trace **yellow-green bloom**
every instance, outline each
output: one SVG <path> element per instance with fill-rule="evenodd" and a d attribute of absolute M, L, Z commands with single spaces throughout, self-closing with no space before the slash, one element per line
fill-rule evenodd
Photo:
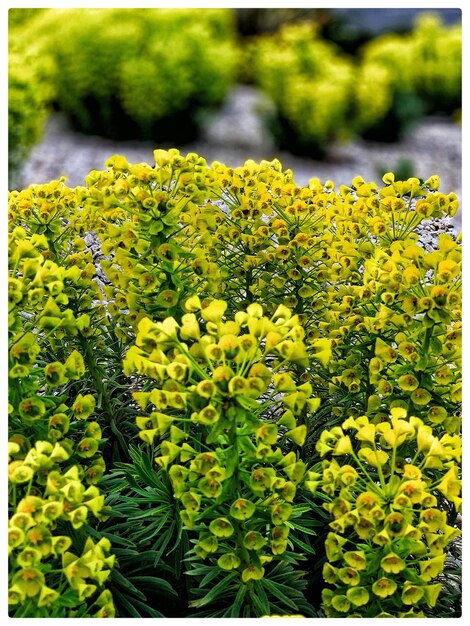
<path fill-rule="evenodd" d="M 9 481 L 15 484 L 20 484 L 25 483 L 31 481 L 34 475 L 34 471 L 32 467 L 23 464 L 23 461 L 14 461 L 9 464 L 8 469 L 8 475 Z"/>
<path fill-rule="evenodd" d="M 25 592 L 19 585 L 15 584 L 8 589 L 8 604 L 13 605 L 18 604 L 23 602 L 26 596 Z"/>
<path fill-rule="evenodd" d="M 255 432 L 256 440 L 270 445 L 275 444 L 277 441 L 278 427 L 274 424 L 268 424 L 270 423 L 261 425 Z"/>
<path fill-rule="evenodd" d="M 392 552 L 383 557 L 380 562 L 380 565 L 385 572 L 388 573 L 396 574 L 405 569 L 406 563 L 396 554 Z"/>
<path fill-rule="evenodd" d="M 64 536 L 53 536 L 52 539 L 52 551 L 57 555 L 62 554 L 68 550 L 71 545 L 72 541 L 71 541 L 70 537 Z"/>
<path fill-rule="evenodd" d="M 22 529 L 16 527 L 12 527 L 8 529 L 8 546 L 9 550 L 10 550 L 19 546 L 24 542 L 25 535 Z"/>
<path fill-rule="evenodd" d="M 442 554 L 427 560 L 419 562 L 420 571 L 422 579 L 428 582 L 442 573 L 444 568 L 445 554 Z"/>
<path fill-rule="evenodd" d="M 199 539 L 198 544 L 205 552 L 209 553 L 216 552 L 218 548 L 218 540 L 216 536 L 212 535 L 207 535 Z"/>
<path fill-rule="evenodd" d="M 234 532 L 234 528 L 230 521 L 226 518 L 217 518 L 210 523 L 209 528 L 212 533 L 217 537 L 224 537 L 226 538 L 231 536 Z"/>
<path fill-rule="evenodd" d="M 402 602 L 405 604 L 412 605 L 416 604 L 420 602 L 424 595 L 424 586 L 419 586 L 408 581 L 406 581 L 404 585 L 403 590 L 401 596 Z"/>
<path fill-rule="evenodd" d="M 337 569 L 330 564 L 331 563 L 326 562 L 323 567 L 322 571 L 323 579 L 329 584 L 334 584 L 337 579 Z"/>
<path fill-rule="evenodd" d="M 330 532 L 327 537 L 325 543 L 325 547 L 328 561 L 330 562 L 335 561 L 341 558 L 343 553 L 342 546 L 348 541 L 343 537 L 334 533 Z"/>
<path fill-rule="evenodd" d="M 47 383 L 51 386 L 58 386 L 66 383 L 68 379 L 66 375 L 66 366 L 59 362 L 53 362 L 44 367 L 44 373 Z"/>
<path fill-rule="evenodd" d="M 285 474 L 287 475 L 294 484 L 298 484 L 304 476 L 306 471 L 306 464 L 302 461 L 296 461 L 296 462 L 286 466 L 284 469 Z"/>
<path fill-rule="evenodd" d="M 393 512 L 386 517 L 384 521 L 384 526 L 390 537 L 395 537 L 403 535 L 408 526 L 408 522 L 406 518 L 401 513 L 397 512 Z"/>
<path fill-rule="evenodd" d="M 333 450 L 333 456 L 340 456 L 352 453 L 352 444 L 349 436 L 346 435 L 339 438 Z"/>
<path fill-rule="evenodd" d="M 38 607 L 47 606 L 54 604 L 59 596 L 59 592 L 48 587 L 44 585 L 41 589 L 38 601 Z"/>
<path fill-rule="evenodd" d="M 284 539 L 279 539 L 281 540 L 271 541 L 270 545 L 272 553 L 276 555 L 278 555 L 282 554 L 286 551 L 288 544 L 286 540 Z"/>
<path fill-rule="evenodd" d="M 96 453 L 98 449 L 99 443 L 95 438 L 89 437 L 83 437 L 77 445 L 76 450 L 78 455 L 82 458 L 90 458 Z"/>
<path fill-rule="evenodd" d="M 197 386 L 197 393 L 201 396 L 205 398 L 212 398 L 216 393 L 217 389 L 213 381 L 208 380 L 204 380 L 199 382 Z"/>
<path fill-rule="evenodd" d="M 418 406 L 424 406 L 428 404 L 431 400 L 431 394 L 425 389 L 417 387 L 412 393 L 410 397 L 413 403 Z"/>
<path fill-rule="evenodd" d="M 255 493 L 259 492 L 263 492 L 267 489 L 271 489 L 271 488 L 276 480 L 276 474 L 273 468 L 264 468 L 260 467 L 253 470 L 251 474 L 250 481 L 250 487 Z"/>
<path fill-rule="evenodd" d="M 233 553 L 227 553 L 218 558 L 217 565 L 222 569 L 226 570 L 230 570 L 238 568 L 241 562 L 239 558 Z"/>
<path fill-rule="evenodd" d="M 199 510 L 201 503 L 201 495 L 190 491 L 184 493 L 181 497 L 181 501 L 187 512 L 196 512 Z"/>
<path fill-rule="evenodd" d="M 411 374 L 406 374 L 399 377 L 397 382 L 401 389 L 405 391 L 415 391 L 419 386 L 419 382 L 415 376 Z"/>
<path fill-rule="evenodd" d="M 251 580 L 259 580 L 264 577 L 265 569 L 262 567 L 258 567 L 254 565 L 250 565 L 242 571 L 242 581 L 247 582 Z"/>
<path fill-rule="evenodd" d="M 445 512 L 434 508 L 430 508 L 425 510 L 420 513 L 420 519 L 426 531 L 434 532 L 438 530 L 444 530 L 446 523 L 447 516 Z"/>
<path fill-rule="evenodd" d="M 45 413 L 46 407 L 44 403 L 40 398 L 36 397 L 28 397 L 21 401 L 18 408 L 20 415 L 27 424 L 31 424 L 36 421 L 40 419 Z"/>
<path fill-rule="evenodd" d="M 282 503 L 280 504 L 276 504 L 271 507 L 271 519 L 274 525 L 278 525 L 288 520 L 291 515 L 292 511 L 292 506 L 288 503 Z"/>
<path fill-rule="evenodd" d="M 259 532 L 255 531 L 250 531 L 246 533 L 243 539 L 243 545 L 248 549 L 253 550 L 257 550 L 261 548 L 266 543 L 266 539 Z"/>
<path fill-rule="evenodd" d="M 221 321 L 228 306 L 226 302 L 221 300 L 215 300 L 206 307 L 201 310 L 201 315 L 204 320 L 214 322 L 212 323 L 217 323 Z M 189 312 L 192 307 L 192 300 L 190 299 L 186 301 L 186 307 Z"/>
<path fill-rule="evenodd" d="M 458 476 L 457 466 L 453 465 L 444 476 L 438 485 L 439 491 L 449 500 L 453 502 L 456 506 L 458 510 L 460 509 L 461 499 L 459 496 L 461 491 L 461 482 Z"/>
<path fill-rule="evenodd" d="M 300 446 L 304 445 L 307 433 L 307 429 L 306 425 L 302 425 L 290 430 L 286 433 L 286 437 L 290 438 L 295 443 Z"/>
<path fill-rule="evenodd" d="M 208 405 L 198 413 L 194 414 L 194 421 L 206 425 L 212 425 L 219 421 L 220 415 L 216 408 L 212 405 Z"/>
<path fill-rule="evenodd" d="M 70 513 L 68 514 L 68 518 L 69 518 L 73 528 L 76 529 L 80 528 L 86 521 L 88 513 L 88 510 L 86 506 L 79 506 Z"/>
<path fill-rule="evenodd" d="M 72 410 L 76 418 L 82 420 L 86 420 L 93 412 L 95 408 L 95 401 L 94 397 L 90 394 L 78 394 L 74 403 L 72 406 Z"/>
<path fill-rule="evenodd" d="M 344 567 L 337 570 L 337 575 L 340 580 L 345 584 L 350 586 L 354 586 L 359 585 L 360 581 L 360 575 L 358 571 L 351 567 Z"/>
<path fill-rule="evenodd" d="M 37 595 L 42 589 L 45 584 L 45 579 L 43 573 L 36 568 L 32 567 L 27 567 L 19 570 L 13 577 L 12 581 L 14 586 L 18 588 L 26 597 L 32 597 Z"/>
<path fill-rule="evenodd" d="M 25 547 L 16 557 L 17 564 L 25 568 L 27 567 L 39 565 L 43 555 L 41 551 L 33 547 Z"/>
<path fill-rule="evenodd" d="M 348 599 L 353 605 L 358 606 L 366 605 L 369 601 L 369 593 L 365 587 L 361 587 L 357 586 L 347 590 L 346 595 Z"/>
<path fill-rule="evenodd" d="M 250 518 L 254 514 L 256 509 L 256 505 L 252 502 L 244 498 L 240 498 L 233 502 L 230 508 L 230 516 L 236 519 L 241 520 L 245 520 Z"/>
<path fill-rule="evenodd" d="M 373 583 L 372 588 L 373 593 L 381 598 L 385 598 L 394 594 L 397 588 L 397 583 L 393 580 L 386 577 L 382 577 Z"/>
<path fill-rule="evenodd" d="M 367 561 L 366 556 L 364 551 L 347 551 L 343 553 L 343 558 L 346 563 L 357 570 L 364 570 L 367 566 Z"/>
<path fill-rule="evenodd" d="M 426 602 L 428 606 L 433 607 L 436 605 L 438 597 L 442 587 L 442 583 L 436 583 L 436 584 L 424 586 L 424 597 Z"/>
<path fill-rule="evenodd" d="M 337 594 L 339 595 L 334 595 L 331 599 L 331 606 L 337 611 L 341 613 L 345 613 L 349 611 L 350 607 L 350 601 L 347 596 L 342 594 Z"/>
<path fill-rule="evenodd" d="M 201 479 L 198 483 L 198 487 L 204 496 L 211 498 L 217 498 L 222 492 L 222 485 L 218 480 L 212 479 L 206 477 Z"/>

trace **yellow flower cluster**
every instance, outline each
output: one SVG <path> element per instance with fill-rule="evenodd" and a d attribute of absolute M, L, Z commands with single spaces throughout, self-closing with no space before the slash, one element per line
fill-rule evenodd
<path fill-rule="evenodd" d="M 278 32 L 259 37 L 252 42 L 246 54 L 247 71 L 257 84 L 269 97 L 275 106 L 277 119 L 270 122 L 275 137 L 286 147 L 312 151 L 324 152 L 330 140 L 349 138 L 357 134 L 375 138 L 380 128 L 382 138 L 397 138 L 411 121 L 424 113 L 443 112 L 451 113 L 461 108 L 461 61 L 462 33 L 461 26 L 447 26 L 442 24 L 438 16 L 431 14 L 421 17 L 408 35 L 390 34 L 378 36 L 365 45 L 355 60 L 348 57 L 318 35 L 316 24 L 312 22 L 285 24 Z"/>
<path fill-rule="evenodd" d="M 363 50 L 364 61 L 366 65 L 370 63 L 375 64 L 389 73 L 392 90 L 402 90 L 416 94 L 424 103 L 428 112 L 452 112 L 461 108 L 462 37 L 462 25 L 444 25 L 438 15 L 430 13 L 418 16 L 414 29 L 407 35 L 385 34 L 368 43 Z"/>
<path fill-rule="evenodd" d="M 11 509 L 8 529 L 10 562 L 9 605 L 20 605 L 33 612 L 44 611 L 53 605 L 67 611 L 90 597 L 90 608 L 97 616 L 112 615 L 113 607 L 109 592 L 103 592 L 97 599 L 95 592 L 102 588 L 111 571 L 115 556 L 104 556 L 110 549 L 109 541 L 103 539 L 95 546 L 90 538 L 80 558 L 68 551 L 72 545 L 71 532 L 79 529 L 93 517 L 104 520 L 105 496 L 97 485 L 106 468 L 99 450 L 103 430 L 97 421 L 87 421 L 96 408 L 93 394 L 73 394 L 73 384 L 85 376 L 85 364 L 81 352 L 70 344 L 64 351 L 63 342 L 67 340 L 93 337 L 96 331 L 90 328 L 90 316 L 85 312 L 98 296 L 97 285 L 92 279 L 96 270 L 85 253 L 69 254 L 70 265 L 66 268 L 61 257 L 70 241 L 61 241 L 62 225 L 66 212 L 74 207 L 74 194 L 59 182 L 11 194 L 10 217 L 12 227 L 9 243 L 11 276 L 9 280 L 9 317 L 10 339 L 9 364 L 9 498 Z M 63 606 L 57 568 L 64 573 L 67 583 L 74 592 Z M 63 393 L 72 384 L 71 392 Z"/>
<path fill-rule="evenodd" d="M 183 506 L 181 518 L 188 529 L 199 529 L 199 538 L 195 551 L 202 559 L 220 554 L 216 564 L 224 570 L 239 569 L 242 582 L 263 578 L 264 564 L 287 550 L 290 527 L 286 524 L 293 511 L 297 486 L 306 475 L 306 465 L 292 449 L 287 455 L 280 446 L 287 440 L 302 447 L 308 429 L 295 419 L 303 412 L 313 413 L 320 406 L 309 383 L 295 385 L 292 368 L 298 365 L 306 366 L 307 358 L 299 318 L 281 304 L 271 318 L 266 317 L 260 304 L 254 303 L 236 313 L 233 319 L 226 319 L 227 302 L 215 299 L 203 306 L 197 295 L 185 301 L 186 312 L 179 323 L 171 316 L 156 324 L 145 318 L 140 321 L 135 344 L 129 348 L 124 361 L 125 374 L 137 373 L 152 380 L 151 390 L 133 393 L 135 401 L 149 414 L 136 418 L 141 438 L 151 445 L 158 437 L 160 453 L 155 459 L 156 463 L 167 470 L 176 496 Z"/>
<path fill-rule="evenodd" d="M 444 434 L 440 437 L 434 435 L 431 427 L 415 416 L 408 416 L 406 410 L 396 407 L 391 409 L 390 418 L 374 425 L 366 416 L 347 419 L 342 425 L 323 432 L 316 447 L 322 457 L 332 457 L 322 463 L 321 490 L 331 498 L 324 506 L 334 518 L 330 525 L 331 530 L 325 544 L 328 561 L 323 568 L 324 580 L 335 589 L 325 588 L 322 599 L 328 616 L 338 616 L 367 604 L 373 615 L 392 616 L 396 614 L 398 598 L 401 606 L 399 616 L 422 616 L 419 605 L 435 606 L 442 585 L 432 580 L 443 573 L 446 546 L 461 532 L 447 522 L 446 512 L 438 506 L 442 494 L 459 511 L 461 507 L 459 468 L 462 453 L 460 436 Z M 337 461 L 337 457 L 346 457 L 347 463 Z"/>
<path fill-rule="evenodd" d="M 117 135 L 128 134 L 149 137 L 158 121 L 178 118 L 179 126 L 173 125 L 173 141 L 179 132 L 183 139 L 198 124 L 197 111 L 220 104 L 235 78 L 237 56 L 235 42 L 233 16 L 230 10 L 218 9 L 109 9 L 48 9 L 14 29 L 27 52 L 34 45 L 53 66 L 52 83 L 55 91 L 54 102 L 83 130 Z M 158 127 L 160 139 L 165 131 L 165 124 Z"/>
<path fill-rule="evenodd" d="M 353 64 L 331 43 L 321 39 L 313 22 L 304 22 L 284 26 L 280 31 L 271 35 L 261 37 L 253 42 L 246 53 L 249 60 L 249 71 L 256 83 L 270 98 L 275 105 L 281 120 L 289 127 L 284 130 L 285 136 L 281 141 L 289 141 L 288 128 L 292 132 L 298 141 L 308 146 L 315 146 L 320 153 L 326 149 L 326 143 L 332 138 L 348 135 L 351 102 L 350 97 L 355 78 Z"/>
<path fill-rule="evenodd" d="M 53 97 L 54 89 L 51 85 L 51 78 L 53 74 L 53 68 L 48 57 L 44 57 L 31 41 L 28 47 L 13 27 L 9 40 L 8 67 L 8 132 L 9 154 L 8 158 L 9 172 L 9 184 L 10 188 L 16 184 L 15 179 L 21 166 L 31 147 L 40 140 L 48 113 L 48 108 Z"/>
<path fill-rule="evenodd" d="M 336 588 L 324 591 L 324 605 L 330 613 L 360 612 L 402 614 L 435 605 L 440 587 L 434 581 L 456 529 L 450 512 L 460 508 L 461 406 L 461 236 L 441 235 L 433 251 L 425 250 L 420 233 L 428 220 L 456 214 L 457 195 L 439 193 L 439 178 L 396 180 L 392 173 L 384 174 L 382 187 L 357 175 L 348 187 L 312 179 L 306 187 L 297 186 L 290 170 L 283 171 L 279 161 L 248 162 L 234 169 L 174 150 L 154 150 L 155 164 L 130 164 L 122 155 L 109 158 L 106 172 L 91 171 L 84 187 L 69 189 L 60 181 L 9 194 L 10 246 L 9 306 L 10 340 L 10 502 L 13 519 L 20 504 L 31 500 L 39 512 L 36 525 L 12 533 L 13 578 L 30 548 L 28 531 L 37 528 L 49 548 L 35 565 L 48 589 L 56 589 L 43 559 L 55 560 L 53 528 L 42 519 L 46 510 L 60 522 L 60 537 L 107 512 L 99 485 L 105 466 L 100 450 L 103 427 L 113 424 L 114 410 L 108 385 L 119 376 L 119 392 L 135 419 L 142 444 L 156 460 L 156 470 L 169 476 L 185 528 L 198 534 L 190 560 L 201 559 L 242 582 L 267 581 L 276 561 L 295 557 L 296 518 L 305 514 L 305 498 L 321 496 L 331 517 L 324 579 Z M 355 553 L 373 565 L 361 566 L 342 554 Z M 39 593 L 25 596 L 27 603 L 39 602 Z M 347 456 L 342 467 L 334 457 Z M 316 465 L 314 451 L 325 460 Z"/>

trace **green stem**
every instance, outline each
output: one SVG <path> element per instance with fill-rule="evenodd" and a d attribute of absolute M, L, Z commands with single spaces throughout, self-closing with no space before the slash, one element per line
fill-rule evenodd
<path fill-rule="evenodd" d="M 375 491 L 377 487 L 376 481 L 374 481 L 364 466 L 361 462 L 359 458 L 353 450 L 351 454 L 363 473 L 367 477 L 366 481 L 366 485 L 367 483 L 373 487 L 371 488 Z M 382 478 L 383 480 L 383 475 Z M 383 483 L 382 486 L 383 488 Z"/>
<path fill-rule="evenodd" d="M 434 323 L 433 325 L 426 328 L 425 336 L 422 347 L 422 356 L 424 357 L 428 351 L 430 340 L 431 339 L 434 327 Z"/>
<path fill-rule="evenodd" d="M 90 342 L 88 342 L 80 335 L 80 343 L 83 350 L 85 363 L 93 379 L 96 390 L 100 395 L 102 399 L 102 403 L 108 423 L 111 423 L 113 412 L 110 396 L 106 387 L 103 383 L 102 377 L 96 366 L 95 358 L 94 358 Z"/>
<path fill-rule="evenodd" d="M 374 440 L 374 449 L 376 453 L 377 461 L 377 468 L 380 481 L 382 488 L 385 489 L 385 480 L 380 463 L 378 461 L 378 452 L 377 447 Z"/>

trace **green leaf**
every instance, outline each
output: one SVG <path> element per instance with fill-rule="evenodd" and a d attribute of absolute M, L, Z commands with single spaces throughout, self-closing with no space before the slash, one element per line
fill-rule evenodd
<path fill-rule="evenodd" d="M 75 590 L 70 589 L 62 593 L 61 593 L 56 602 L 61 606 L 69 608 L 72 608 L 76 606 L 81 603 Z"/>
<path fill-rule="evenodd" d="M 111 578 L 114 582 L 123 586 L 126 590 L 126 592 L 132 592 L 134 595 L 143 600 L 146 600 L 146 596 L 138 589 L 132 584 L 128 577 L 123 576 L 118 570 L 114 569 L 111 574 Z"/>
<path fill-rule="evenodd" d="M 310 545 L 304 542 L 294 535 L 290 535 L 289 539 L 290 539 L 293 545 L 302 549 L 303 550 L 308 554 L 314 554 L 315 552 L 314 548 Z"/>
<path fill-rule="evenodd" d="M 250 593 L 250 596 L 254 601 L 256 597 L 256 603 L 260 612 L 260 616 L 265 615 L 269 615 L 271 612 L 270 607 L 270 603 L 266 594 L 263 588 L 262 581 L 254 581 L 254 587 L 255 593 Z"/>
<path fill-rule="evenodd" d="M 119 613 L 119 617 L 129 617 L 127 616 L 136 617 L 141 617 L 139 612 L 128 600 L 122 593 L 117 590 L 118 589 L 113 588 L 112 592 L 114 600 L 117 605 L 117 601 L 126 609 L 129 615 L 121 615 L 120 606 L 117 607 Z"/>
<path fill-rule="evenodd" d="M 260 581 L 274 597 L 282 602 L 283 604 L 296 611 L 299 609 L 295 602 L 290 599 L 284 592 L 283 590 L 290 591 L 290 588 L 286 586 L 272 581 L 266 578 L 264 578 Z"/>
<path fill-rule="evenodd" d="M 246 585 L 242 585 L 239 589 L 230 609 L 229 617 L 240 617 L 239 613 L 243 603 L 247 590 Z"/>
<path fill-rule="evenodd" d="M 296 530 L 312 536 L 316 536 L 317 532 L 312 529 L 309 528 L 301 525 L 295 522 L 288 521 L 287 524 L 290 527 Z"/>
<path fill-rule="evenodd" d="M 190 602 L 188 606 L 197 608 L 211 603 L 215 599 L 220 596 L 221 596 L 229 589 L 234 578 L 238 576 L 238 572 L 233 571 L 228 574 L 207 593 L 203 598 L 196 600 Z"/>
<path fill-rule="evenodd" d="M 168 581 L 161 578 L 156 577 L 152 576 L 132 576 L 133 583 L 145 583 L 152 586 L 155 586 L 169 594 L 177 596 L 176 591 Z"/>
<path fill-rule="evenodd" d="M 218 567 L 211 567 L 207 574 L 204 577 L 200 582 L 199 586 L 201 589 L 205 587 L 220 574 L 220 571 Z"/>
<path fill-rule="evenodd" d="M 140 601 L 141 600 L 134 599 L 133 601 L 134 605 L 141 608 L 143 614 L 147 613 L 146 614 L 150 617 L 164 618 L 165 616 L 164 614 L 145 603 Z"/>

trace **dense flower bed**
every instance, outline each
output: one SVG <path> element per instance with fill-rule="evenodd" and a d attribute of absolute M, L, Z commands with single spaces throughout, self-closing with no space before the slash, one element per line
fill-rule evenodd
<path fill-rule="evenodd" d="M 332 140 L 346 140 L 358 135 L 369 139 L 393 141 L 401 137 L 413 121 L 428 113 L 457 114 L 461 107 L 461 63 L 462 33 L 460 25 L 445 26 L 433 15 L 422 16 L 410 33 L 382 35 L 368 42 L 357 57 L 348 56 L 332 43 L 323 39 L 315 22 L 289 23 L 275 33 L 257 38 L 236 40 L 234 11 L 229 9 L 40 9 L 15 9 L 10 12 L 9 129 L 11 181 L 31 145 L 39 140 L 49 104 L 65 111 L 69 119 L 81 130 L 117 138 L 150 138 L 158 142 L 188 142 L 194 138 L 209 109 L 220 105 L 231 86 L 241 77 L 252 81 L 268 94 L 275 107 L 275 114 L 268 113 L 268 123 L 279 146 L 288 150 L 323 157 Z"/>
<path fill-rule="evenodd" d="M 323 40 L 313 22 L 285 25 L 277 32 L 254 39 L 248 50 L 247 74 L 269 95 L 276 108 L 275 118 L 269 122 L 275 136 L 283 147 L 300 151 L 324 153 L 331 140 L 360 135 L 370 139 L 393 141 L 402 136 L 412 123 L 425 114 L 438 113 L 453 114 L 461 109 L 462 30 L 460 25 L 444 26 L 436 15 L 422 15 L 410 33 L 381 35 L 371 40 L 360 50 L 357 58 L 347 56 L 332 44 Z"/>
<path fill-rule="evenodd" d="M 49 9 L 40 11 L 17 9 L 11 14 L 9 43 L 10 51 L 9 125 L 11 150 L 23 157 L 25 150 L 38 140 L 44 123 L 45 105 L 53 105 L 66 113 L 70 121 L 80 130 L 118 138 L 151 138 L 157 141 L 190 141 L 197 133 L 205 113 L 221 104 L 235 80 L 238 62 L 233 11 L 227 9 Z M 38 75 L 36 67 L 48 67 L 48 73 Z"/>
<path fill-rule="evenodd" d="M 431 253 L 420 246 L 419 229 L 427 219 L 456 214 L 457 196 L 438 192 L 439 178 L 398 180 L 387 172 L 381 189 L 357 176 L 348 187 L 312 179 L 307 187 L 299 187 L 278 161 L 248 162 L 237 170 L 174 150 L 155 150 L 155 165 L 129 164 L 123 156 L 112 156 L 105 171 L 91 171 L 84 187 L 69 189 L 61 180 L 10 193 L 9 364 L 10 600 L 12 616 L 171 616 L 254 617 L 290 614 L 340 616 L 425 616 L 442 600 L 443 612 L 450 610 L 440 578 L 453 539 L 459 535 L 461 439 L 461 236 L 442 235 Z"/>

